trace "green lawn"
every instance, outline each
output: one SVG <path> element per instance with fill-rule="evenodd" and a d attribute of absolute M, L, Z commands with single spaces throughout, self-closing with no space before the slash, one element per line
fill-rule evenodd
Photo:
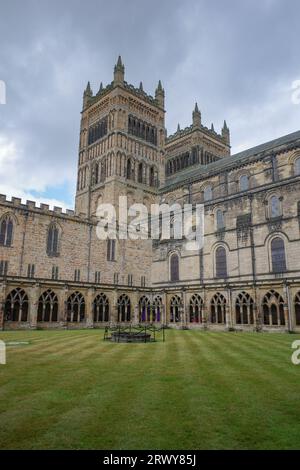
<path fill-rule="evenodd" d="M 166 343 L 160 342 L 148 344 L 115 344 L 102 342 L 103 332 L 99 330 L 53 331 L 0 332 L 0 339 L 6 341 L 30 341 L 29 345 L 7 346 L 7 366 L 0 365 L 0 448 L 7 449 L 224 449 L 300 449 L 300 367 L 291 364 L 291 343 L 300 335 L 243 333 L 227 333 L 167 330 Z"/>

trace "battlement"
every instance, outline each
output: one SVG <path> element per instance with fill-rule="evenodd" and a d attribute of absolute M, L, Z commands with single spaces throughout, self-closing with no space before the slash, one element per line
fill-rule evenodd
<path fill-rule="evenodd" d="M 43 214 L 51 216 L 56 216 L 58 215 L 64 217 L 80 219 L 85 219 L 85 215 L 81 214 L 77 215 L 74 210 L 66 209 L 64 213 L 63 208 L 55 206 L 51 210 L 49 204 L 41 203 L 38 207 L 35 201 L 27 200 L 25 204 L 22 203 L 22 199 L 17 197 L 12 197 L 10 201 L 5 194 L 0 194 L 0 205 L 4 205 L 8 207 L 15 208 L 23 210 L 28 210 L 36 212 L 40 214 Z"/>
<path fill-rule="evenodd" d="M 193 124 L 182 129 L 178 128 L 176 132 L 168 136 L 167 135 L 166 144 L 167 145 L 179 138 L 183 137 L 189 134 L 193 131 L 199 129 L 206 134 L 216 139 L 217 139 L 224 144 L 225 140 L 223 136 L 222 135 L 217 133 L 214 129 L 210 129 L 206 126 L 202 125 L 198 128 L 193 126 Z"/>
<path fill-rule="evenodd" d="M 124 81 L 123 85 L 118 85 L 129 91 L 138 97 L 143 99 L 144 100 L 148 101 L 149 104 L 156 106 L 158 106 L 158 103 L 156 99 L 152 95 L 148 94 L 140 87 L 141 88 L 136 88 L 135 86 L 130 84 L 125 81 Z M 115 85 L 113 81 L 110 83 L 105 87 L 100 86 L 99 90 L 95 95 L 91 95 L 86 105 L 86 109 L 87 108 L 95 104 L 98 100 L 102 98 L 115 88 Z"/>
<path fill-rule="evenodd" d="M 164 92 L 160 80 L 155 92 L 155 97 L 147 93 L 143 90 L 143 86 L 141 81 L 138 89 L 124 80 L 124 73 L 125 69 L 120 56 L 119 56 L 117 64 L 115 65 L 114 74 L 114 80 L 105 87 L 104 88 L 101 82 L 98 92 L 94 95 L 89 81 L 83 95 L 83 109 L 86 109 L 95 104 L 98 100 L 102 98 L 114 89 L 114 88 L 119 87 L 123 88 L 138 97 L 143 99 L 153 106 L 163 108 L 164 106 Z"/>

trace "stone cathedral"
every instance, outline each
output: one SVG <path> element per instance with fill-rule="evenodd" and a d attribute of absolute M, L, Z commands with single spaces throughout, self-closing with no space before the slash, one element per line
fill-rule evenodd
<path fill-rule="evenodd" d="M 5 195 L 0 195 L 0 329 L 81 328 L 100 328 L 109 323 L 155 323 L 181 328 L 192 328 L 261 331 L 300 331 L 300 131 L 287 135 L 231 156 L 230 132 L 225 121 L 220 134 L 203 124 L 200 109 L 195 105 L 190 126 L 168 135 L 165 128 L 164 90 L 160 80 L 153 97 L 144 91 L 142 83 L 136 88 L 125 81 L 124 67 L 120 56 L 114 68 L 113 81 L 93 95 L 89 82 L 84 92 L 79 141 L 77 186 L 74 212 L 29 201 L 25 204 L 18 198 L 7 199 Z M 139 202 L 150 208 L 152 203 L 204 204 L 205 229 L 203 249 L 186 252 L 184 240 L 171 238 L 167 240 L 100 240 L 96 235 L 97 218 L 96 213 L 99 203 L 111 203 L 118 207 L 119 196 L 127 196 L 128 204 Z"/>

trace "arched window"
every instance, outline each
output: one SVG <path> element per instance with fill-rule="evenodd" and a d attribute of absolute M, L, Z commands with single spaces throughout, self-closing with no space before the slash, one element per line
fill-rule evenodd
<path fill-rule="evenodd" d="M 245 191 L 249 189 L 249 179 L 248 175 L 241 175 L 239 181 L 240 191 Z"/>
<path fill-rule="evenodd" d="M 223 246 L 219 246 L 216 250 L 215 255 L 216 276 L 218 278 L 226 278 L 227 276 L 227 266 L 226 251 L 224 247 Z"/>
<path fill-rule="evenodd" d="M 204 190 L 203 197 L 204 195 L 204 201 L 208 201 L 212 199 L 212 188 L 209 184 L 209 186 L 206 186 Z"/>
<path fill-rule="evenodd" d="M 200 295 L 196 294 L 191 297 L 190 301 L 189 316 L 190 316 L 189 321 L 192 323 L 202 323 L 202 319 L 203 301 Z"/>
<path fill-rule="evenodd" d="M 159 296 L 158 296 L 154 298 L 153 305 L 152 313 L 153 317 L 153 321 L 159 322 L 161 321 L 162 305 L 162 298 Z"/>
<path fill-rule="evenodd" d="M 22 322 L 28 322 L 28 297 L 25 291 L 20 288 L 16 288 L 9 293 L 6 299 L 4 310 L 4 315 L 5 321 Z"/>
<path fill-rule="evenodd" d="M 278 197 L 279 196 L 274 195 L 270 198 L 269 205 L 269 210 L 270 218 L 275 218 L 280 216 L 281 214 L 280 201 Z"/>
<path fill-rule="evenodd" d="M 262 304 L 263 309 L 264 321 L 264 325 L 278 326 L 285 325 L 284 310 L 284 302 L 282 297 L 277 291 L 271 290 L 264 296 Z"/>
<path fill-rule="evenodd" d="M 216 293 L 213 297 L 211 301 L 211 323 L 215 323 L 224 324 L 226 323 L 226 300 L 224 296 L 220 293 Z"/>
<path fill-rule="evenodd" d="M 175 253 L 174 252 L 171 256 L 170 261 L 170 280 L 173 282 L 179 281 L 179 256 Z"/>
<path fill-rule="evenodd" d="M 74 292 L 74 293 L 70 295 L 67 301 L 67 321 L 70 322 L 83 322 L 85 317 L 85 301 L 83 295 L 79 292 Z"/>
<path fill-rule="evenodd" d="M 294 162 L 294 172 L 295 176 L 299 176 L 300 174 L 300 157 L 297 157 Z"/>
<path fill-rule="evenodd" d="M 115 261 L 116 245 L 116 240 L 107 238 L 107 261 Z"/>
<path fill-rule="evenodd" d="M 285 251 L 284 242 L 282 238 L 278 237 L 272 239 L 271 244 L 271 249 L 272 267 L 272 271 L 275 273 L 281 273 L 285 271 L 286 271 L 286 266 Z"/>
<path fill-rule="evenodd" d="M 58 299 L 56 294 L 50 288 L 41 295 L 39 299 L 38 307 L 37 322 L 58 322 Z"/>
<path fill-rule="evenodd" d="M 128 296 L 124 294 L 123 294 L 119 297 L 118 302 L 118 322 L 129 322 L 131 318 L 131 304 L 130 300 Z"/>
<path fill-rule="evenodd" d="M 132 172 L 131 161 L 129 158 L 127 161 L 126 173 L 126 177 L 127 179 L 131 179 L 132 175 Z"/>
<path fill-rule="evenodd" d="M 298 327 L 300 324 L 300 292 L 298 292 L 295 297 L 295 303 L 294 301 L 295 309 L 295 323 Z"/>
<path fill-rule="evenodd" d="M 58 246 L 59 232 L 58 228 L 55 224 L 51 224 L 48 230 L 47 243 L 47 254 L 51 256 L 59 255 L 58 254 Z"/>
<path fill-rule="evenodd" d="M 138 168 L 138 181 L 139 183 L 143 183 L 143 164 L 141 163 L 139 163 Z"/>
<path fill-rule="evenodd" d="M 93 307 L 93 316 L 94 322 L 108 322 L 109 320 L 109 301 L 106 295 L 102 293 L 96 296 L 93 302 L 92 309 Z"/>
<path fill-rule="evenodd" d="M 150 300 L 145 296 L 144 296 L 140 298 L 139 303 L 139 321 L 142 322 L 150 322 L 152 321 L 151 314 L 151 309 Z"/>
<path fill-rule="evenodd" d="M 97 184 L 98 183 L 99 171 L 99 165 L 97 162 L 94 167 L 94 184 Z"/>
<path fill-rule="evenodd" d="M 235 308 L 236 318 L 236 324 L 246 324 L 246 325 L 255 323 L 254 322 L 253 309 L 254 303 L 252 298 L 249 294 L 245 292 L 242 292 L 237 296 Z"/>
<path fill-rule="evenodd" d="M 216 226 L 217 230 L 222 230 L 224 227 L 225 226 L 224 221 L 224 214 L 222 210 L 220 209 L 219 208 L 216 212 Z"/>
<path fill-rule="evenodd" d="M 8 215 L 4 217 L 3 217 L 0 223 L 0 245 L 5 246 L 11 246 L 12 242 L 13 230 L 13 223 L 12 218 Z"/>
<path fill-rule="evenodd" d="M 154 167 L 151 167 L 150 169 L 149 184 L 150 186 L 154 186 L 155 184 L 155 174 Z"/>
<path fill-rule="evenodd" d="M 179 322 L 180 320 L 180 313 L 181 301 L 179 296 L 177 295 L 176 295 L 172 297 L 170 304 L 170 322 L 175 323 Z"/>

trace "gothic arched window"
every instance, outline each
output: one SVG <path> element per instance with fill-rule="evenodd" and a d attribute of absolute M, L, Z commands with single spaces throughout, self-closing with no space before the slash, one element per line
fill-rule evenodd
<path fill-rule="evenodd" d="M 126 173 L 126 177 L 127 179 L 131 179 L 132 175 L 132 171 L 131 160 L 129 159 L 127 160 Z"/>
<path fill-rule="evenodd" d="M 249 294 L 245 292 L 242 292 L 237 296 L 235 308 L 236 318 L 236 323 L 239 324 L 253 324 L 254 321 L 253 310 L 254 303 L 252 298 Z"/>
<path fill-rule="evenodd" d="M 272 267 L 272 271 L 275 273 L 281 273 L 285 271 L 286 271 L 286 266 L 285 251 L 284 242 L 282 238 L 278 237 L 272 239 L 271 244 L 271 249 Z"/>
<path fill-rule="evenodd" d="M 245 191 L 249 189 L 249 179 L 248 175 L 242 175 L 241 177 L 240 175 L 239 183 L 240 187 L 240 191 Z"/>
<path fill-rule="evenodd" d="M 150 170 L 149 184 L 150 186 L 154 186 L 155 184 L 155 174 L 154 167 L 151 167 Z"/>
<path fill-rule="evenodd" d="M 300 292 L 298 292 L 295 297 L 295 304 L 294 302 L 295 308 L 295 323 L 298 327 L 300 324 Z"/>
<path fill-rule="evenodd" d="M 189 321 L 192 323 L 202 323 L 202 319 L 203 301 L 200 295 L 196 294 L 191 297 L 190 302 L 190 316 Z"/>
<path fill-rule="evenodd" d="M 70 322 L 80 322 L 84 321 L 85 315 L 85 301 L 83 295 L 79 292 L 74 292 L 74 293 L 70 295 L 67 301 L 67 321 Z"/>
<path fill-rule="evenodd" d="M 37 322 L 58 322 L 58 299 L 56 294 L 50 289 L 42 294 L 39 299 L 38 307 Z"/>
<path fill-rule="evenodd" d="M 26 322 L 28 319 L 28 297 L 25 291 L 20 288 L 16 288 L 9 293 L 6 299 L 4 310 L 4 315 L 5 321 L 22 322 Z"/>
<path fill-rule="evenodd" d="M 220 293 L 216 293 L 213 297 L 211 301 L 211 322 L 214 323 L 220 323 L 225 324 L 226 322 L 226 300 L 224 296 Z"/>
<path fill-rule="evenodd" d="M 150 300 L 145 296 L 144 296 L 140 298 L 139 303 L 139 321 L 142 322 L 149 322 L 152 320 L 151 317 L 151 309 Z"/>
<path fill-rule="evenodd" d="M 124 294 L 123 294 L 119 297 L 118 302 L 118 322 L 129 322 L 131 318 L 131 304 L 130 300 L 128 296 Z"/>
<path fill-rule="evenodd" d="M 139 183 L 143 183 L 143 164 L 141 163 L 139 163 L 138 170 L 138 181 Z"/>
<path fill-rule="evenodd" d="M 224 222 L 224 214 L 222 210 L 220 209 L 219 208 L 216 212 L 216 226 L 217 230 L 219 230 L 223 229 L 225 225 Z"/>
<path fill-rule="evenodd" d="M 295 176 L 299 176 L 300 174 L 300 157 L 297 157 L 294 162 L 294 172 Z"/>
<path fill-rule="evenodd" d="M 175 253 L 174 252 L 171 256 L 170 261 L 170 280 L 173 282 L 179 281 L 179 256 Z"/>
<path fill-rule="evenodd" d="M 54 224 L 51 224 L 48 230 L 47 243 L 47 254 L 50 255 L 58 255 L 58 247 L 59 231 L 58 227 Z"/>
<path fill-rule="evenodd" d="M 203 197 L 204 195 L 204 201 L 208 201 L 212 199 L 212 188 L 209 184 L 209 186 L 206 186 L 204 190 Z"/>
<path fill-rule="evenodd" d="M 219 246 L 216 250 L 215 255 L 216 275 L 217 278 L 223 278 L 227 277 L 227 266 L 226 251 L 224 247 L 223 246 Z"/>
<path fill-rule="evenodd" d="M 98 183 L 99 171 L 99 165 L 97 162 L 94 167 L 94 184 L 97 184 Z"/>
<path fill-rule="evenodd" d="M 284 302 L 282 297 L 277 291 L 271 290 L 264 296 L 262 304 L 263 308 L 264 322 L 265 325 L 274 325 L 276 326 L 285 325 L 284 308 Z"/>
<path fill-rule="evenodd" d="M 107 242 L 107 261 L 115 261 L 116 244 L 116 240 L 114 239 L 109 239 L 108 237 Z"/>
<path fill-rule="evenodd" d="M 152 315 L 153 317 L 153 321 L 159 322 L 161 321 L 162 307 L 162 298 L 159 296 L 158 296 L 154 298 L 153 305 Z"/>
<path fill-rule="evenodd" d="M 269 205 L 269 212 L 270 218 L 275 218 L 280 216 L 281 214 L 280 201 L 278 196 L 274 195 L 270 198 Z"/>
<path fill-rule="evenodd" d="M 106 295 L 102 293 L 96 296 L 93 302 L 93 316 L 94 322 L 108 322 L 109 320 L 109 301 Z"/>
<path fill-rule="evenodd" d="M 170 322 L 175 323 L 176 323 L 180 321 L 180 311 L 181 301 L 179 296 L 177 295 L 176 295 L 172 297 L 170 304 Z"/>
<path fill-rule="evenodd" d="M 5 246 L 11 246 L 12 242 L 13 232 L 13 223 L 12 218 L 8 215 L 4 217 L 3 217 L 0 223 L 0 245 Z"/>

